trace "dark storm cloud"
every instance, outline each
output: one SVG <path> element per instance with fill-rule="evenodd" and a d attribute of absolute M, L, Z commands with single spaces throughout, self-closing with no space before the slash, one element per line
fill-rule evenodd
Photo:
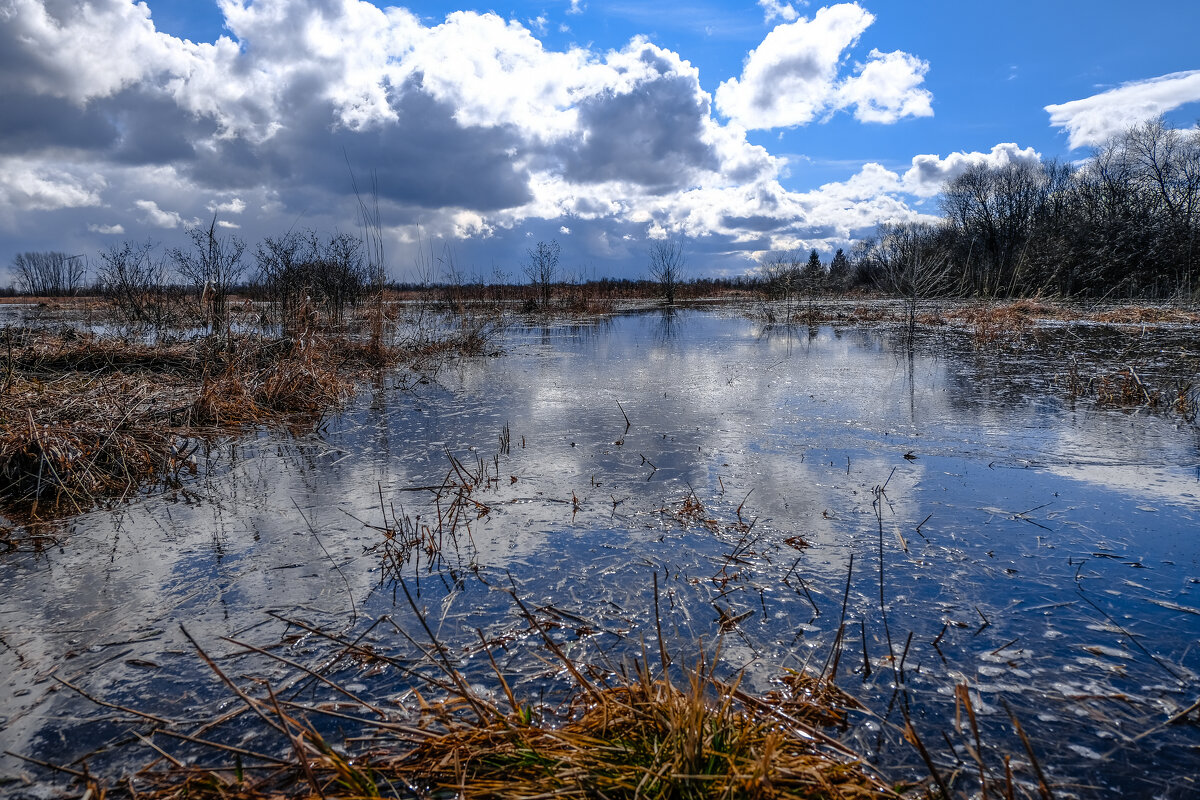
<path fill-rule="evenodd" d="M 96 113 L 104 116 L 117 133 L 111 154 L 113 160 L 125 164 L 140 165 L 185 164 L 195 160 L 195 143 L 216 133 L 215 123 L 211 119 L 203 118 L 179 108 L 172 99 L 157 92 L 131 88 L 112 97 L 88 104 L 96 107 Z"/>
<path fill-rule="evenodd" d="M 369 192 L 373 178 L 383 200 L 429 209 L 456 207 L 486 212 L 520 205 L 531 199 L 527 175 L 515 167 L 513 153 L 521 149 L 520 132 L 511 127 L 463 127 L 454 120 L 454 108 L 429 96 L 415 78 L 390 94 L 389 103 L 399 119 L 376 123 L 357 131 L 336 125 L 337 112 L 329 101 L 311 99 L 304 105 L 284 105 L 283 127 L 274 136 L 258 145 L 239 139 L 217 141 L 216 149 L 196 163 L 190 174 L 197 182 L 216 188 L 270 185 L 280 188 L 285 205 L 292 206 L 291 192 L 305 190 L 347 195 L 352 192 L 348 169 L 355 170 L 361 191 Z"/>
<path fill-rule="evenodd" d="M 515 157 L 523 148 L 521 133 L 512 126 L 465 127 L 455 122 L 453 106 L 432 97 L 422 89 L 417 78 L 389 96 L 389 104 L 399 117 L 397 123 L 380 125 L 357 133 L 343 131 L 330 134 L 329 143 L 339 149 L 344 145 L 352 162 L 377 172 L 382 193 L 390 199 L 431 208 L 459 207 L 480 211 L 490 211 L 518 206 L 532 199 L 527 176 L 515 165 Z"/>
<path fill-rule="evenodd" d="M 784 229 L 792 225 L 794 221 L 763 215 L 739 216 L 728 215 L 721 218 L 722 226 L 729 229 L 738 228 L 759 232 L 769 232 Z"/>
<path fill-rule="evenodd" d="M 697 170 L 717 171 L 721 165 L 713 146 L 704 140 L 704 122 L 710 115 L 709 102 L 699 91 L 695 76 L 675 72 L 676 66 L 649 47 L 639 56 L 643 62 L 658 72 L 658 77 L 638 83 L 632 91 L 617 93 L 610 90 L 586 99 L 579 104 L 581 137 L 561 149 L 565 178 L 580 182 L 624 181 L 640 185 L 655 193 L 663 193 L 686 186 Z"/>
<path fill-rule="evenodd" d="M 52 147 L 107 151 L 117 142 L 118 132 L 111 119 L 93 105 L 82 107 L 62 99 L 20 91 L 4 92 L 4 107 L 0 117 L 0 153 L 18 153 Z"/>

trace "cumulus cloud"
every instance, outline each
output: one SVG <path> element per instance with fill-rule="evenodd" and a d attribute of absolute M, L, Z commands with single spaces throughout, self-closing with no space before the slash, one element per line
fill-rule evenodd
<path fill-rule="evenodd" d="M 46 160 L 0 157 L 0 213 L 7 217 L 21 211 L 52 211 L 63 209 L 96 206 L 102 204 L 101 192 L 105 184 L 100 176 L 83 172 L 70 166 Z"/>
<path fill-rule="evenodd" d="M 548 50 L 527 26 L 493 13 L 453 12 L 434 25 L 401 8 L 381 8 L 363 0 L 218 0 L 230 35 L 199 45 L 157 31 L 147 5 L 120 0 L 95 0 L 82 6 L 59 0 L 0 0 L 0 73 L 0 231 L 14 241 L 36 228 L 81 250 L 98 236 L 159 234 L 212 218 L 252 239 L 297 223 L 321 229 L 353 229 L 357 205 L 350 174 L 366 192 L 375 185 L 399 263 L 418 223 L 427 237 L 481 241 L 522 254 L 530 237 L 554 237 L 567 228 L 583 256 L 638 259 L 646 235 L 685 234 L 704 241 L 707 251 L 749 254 L 789 242 L 831 242 L 878 221 L 905 215 L 904 179 L 868 170 L 841 184 L 808 193 L 789 192 L 778 183 L 785 162 L 747 140 L 747 127 L 799 124 L 840 108 L 865 121 L 885 122 L 929 112 L 924 62 L 906 53 L 870 51 L 862 64 L 846 64 L 847 53 L 874 18 L 856 4 L 842 4 L 800 19 L 794 3 L 763 3 L 764 13 L 793 21 L 772 31 L 747 61 L 744 75 L 717 91 L 726 120 L 713 115 L 714 98 L 702 88 L 699 71 L 679 54 L 639 36 L 607 52 L 584 46 Z"/>
<path fill-rule="evenodd" d="M 86 227 L 90 232 L 102 235 L 123 235 L 125 231 L 124 227 L 119 224 L 112 225 L 98 224 L 90 224 Z"/>
<path fill-rule="evenodd" d="M 1072 149 L 1097 145 L 1131 127 L 1192 102 L 1200 101 L 1200 70 L 1191 70 L 1123 84 L 1118 87 L 1086 98 L 1044 106 L 1049 114 L 1051 125 L 1067 131 L 1069 145 Z"/>
<path fill-rule="evenodd" d="M 82 4 L 33 0 L 8 0 L 0 36 L 0 86 L 5 92 L 20 88 L 65 98 L 80 106 L 89 99 L 109 95 L 144 78 L 154 70 L 180 68 L 188 49 L 184 42 L 155 32 L 147 5 L 105 0 Z M 8 67 L 20 64 L 20 73 L 13 73 Z"/>
<path fill-rule="evenodd" d="M 943 158 L 935 154 L 917 155 L 912 160 L 912 166 L 904 173 L 902 184 L 904 191 L 922 197 L 931 197 L 939 193 L 943 183 L 960 175 L 973 166 L 1002 167 L 1011 163 L 1025 162 L 1038 163 L 1042 156 L 1032 147 L 1021 148 L 1015 143 L 1001 143 L 992 147 L 989 152 L 955 152 Z"/>
<path fill-rule="evenodd" d="M 240 214 L 244 212 L 246 208 L 246 202 L 238 197 L 234 197 L 226 202 L 213 202 L 208 204 L 207 209 L 214 213 L 223 213 Z"/>
<path fill-rule="evenodd" d="M 835 104 L 838 108 L 854 107 L 854 117 L 860 121 L 891 124 L 904 117 L 932 116 L 932 93 L 919 87 L 929 67 L 928 63 L 901 51 L 885 53 L 872 49 L 866 63 L 858 66 L 855 75 L 843 81 L 838 88 Z"/>
<path fill-rule="evenodd" d="M 775 27 L 746 58 L 741 77 L 724 81 L 716 92 L 716 104 L 721 113 L 749 129 L 764 129 L 802 125 L 838 110 L 853 109 L 856 118 L 865 122 L 893 123 L 903 117 L 932 115 L 931 94 L 920 86 L 928 69 L 927 62 L 901 51 L 886 53 L 872 49 L 866 62 L 856 64 L 852 76 L 840 76 L 846 51 L 856 45 L 862 33 L 874 22 L 875 17 L 855 2 L 822 8 L 810 19 L 804 18 Z"/>
<path fill-rule="evenodd" d="M 794 6 L 789 3 L 782 3 L 777 0 L 758 0 L 758 5 L 763 9 L 765 21 L 769 23 L 776 19 L 781 19 L 787 22 L 795 21 L 799 15 Z"/>
<path fill-rule="evenodd" d="M 1019 162 L 1038 163 L 1042 156 L 1032 147 L 1021 148 L 1016 143 L 999 143 L 986 152 L 954 152 L 943 158 L 936 154 L 923 154 L 914 156 L 908 169 L 901 174 L 874 162 L 865 163 L 859 171 L 846 180 L 822 185 L 812 197 L 820 196 L 825 200 L 840 204 L 868 202 L 888 196 L 897 203 L 903 203 L 904 195 L 926 200 L 940 193 L 944 183 L 962 174 L 971 167 L 980 165 L 995 168 Z"/>
<path fill-rule="evenodd" d="M 134 205 L 143 212 L 143 220 L 148 224 L 160 228 L 177 228 L 183 224 L 182 216 L 177 212 L 160 209 L 156 201 L 143 199 L 136 201 Z"/>

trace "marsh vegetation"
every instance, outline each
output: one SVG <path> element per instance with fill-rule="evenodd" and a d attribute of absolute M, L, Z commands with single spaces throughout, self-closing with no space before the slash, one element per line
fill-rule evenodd
<path fill-rule="evenodd" d="M 370 347 L 371 303 L 349 304 L 338 321 L 317 302 L 280 321 L 282 301 L 231 301 L 224 328 L 133 329 L 93 303 L 12 310 L 4 341 L 6 512 L 0 659 L 7 675 L 5 791 L 30 794 L 42 783 L 111 796 L 168 797 L 521 795 L 660 796 L 1187 796 L 1195 773 L 1197 589 L 1194 314 L 1182 307 L 1073 307 L 1041 301 L 998 304 L 813 299 L 803 325 L 785 324 L 787 298 L 634 310 L 605 315 L 522 314 L 523 298 L 474 298 L 465 293 L 383 302 L 387 360 Z"/>

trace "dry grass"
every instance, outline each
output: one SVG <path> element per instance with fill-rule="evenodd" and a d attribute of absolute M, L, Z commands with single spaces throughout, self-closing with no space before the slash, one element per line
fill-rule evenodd
<path fill-rule="evenodd" d="M 169 422 L 174 410 L 187 407 L 188 397 L 178 384 L 161 384 L 137 374 L 116 371 L 105 374 L 68 373 L 49 378 L 19 377 L 7 388 L 0 419 L 0 504 L 33 517 L 77 513 L 91 507 L 99 498 L 123 498 L 149 482 L 177 475 L 179 470 L 191 466 L 192 439 L 185 430 Z"/>
<path fill-rule="evenodd" d="M 977 344 L 1011 343 L 1030 330 L 1036 322 L 1044 320 L 1081 321 L 1123 326 L 1170 323 L 1175 324 L 1200 324 L 1200 315 L 1194 311 L 1178 308 L 1155 306 L 1127 305 L 1104 309 L 1088 309 L 1055 303 L 1036 298 L 1026 298 L 997 304 L 965 305 L 948 311 L 946 317 L 973 329 L 973 338 Z"/>
<path fill-rule="evenodd" d="M 253 336 L 212 337 L 153 345 L 77 333 L 6 329 L 0 332 L 0 511 L 25 518 L 47 518 L 83 512 L 101 502 L 120 501 L 155 483 L 178 481 L 182 471 L 196 471 L 195 450 L 205 439 L 249 425 L 313 425 L 352 394 L 359 376 L 404 359 L 419 371 L 454 354 L 486 352 L 493 330 L 488 325 L 463 325 L 441 337 L 430 335 L 401 347 L 382 347 L 311 328 L 296 338 L 275 339 Z"/>
<path fill-rule="evenodd" d="M 364 722 L 368 728 L 343 749 L 331 746 L 304 716 L 305 710 L 283 700 L 267 685 L 255 697 L 240 690 L 202 650 L 201 656 L 261 722 L 261 734 L 250 739 L 260 754 L 203 739 L 153 734 L 164 757 L 124 782 L 121 788 L 153 800 L 199 799 L 246 800 L 283 797 L 362 798 L 385 796 L 495 798 L 785 798 L 834 800 L 899 796 L 843 745 L 822 731 L 825 726 L 842 724 L 853 700 L 822 679 L 791 672 L 772 693 L 757 698 L 740 689 L 738 677 L 722 681 L 704 654 L 693 668 L 678 669 L 663 653 L 661 674 L 654 676 L 647 656 L 614 671 L 590 668 L 570 660 L 521 605 L 530 625 L 539 631 L 548 654 L 570 677 L 574 688 L 566 702 L 556 706 L 519 701 L 485 645 L 484 650 L 505 699 L 496 704 L 472 686 L 436 641 L 427 654 L 426 666 L 437 666 L 424 688 L 441 699 L 424 701 L 411 720 L 369 722 L 372 706 L 340 703 L 342 719 Z M 209 757 L 196 760 L 219 765 L 195 766 L 168 753 L 184 740 L 207 746 Z M 268 739 L 284 743 L 287 756 L 275 756 Z"/>
<path fill-rule="evenodd" d="M 1177 308 L 1153 306 L 1140 306 L 1130 305 L 1094 313 L 1091 317 L 1094 321 L 1111 324 L 1132 325 L 1167 323 L 1196 324 L 1200 321 L 1200 315 L 1195 312 Z"/>
<path fill-rule="evenodd" d="M 769 700 L 758 700 L 715 678 L 702 662 L 680 684 L 650 676 L 645 663 L 638 663 L 633 674 L 616 677 L 612 684 L 581 689 L 566 721 L 535 721 L 520 706 L 483 724 L 437 712 L 444 730 L 402 756 L 381 765 L 386 772 L 396 770 L 407 783 L 479 798 L 527 798 L 553 796 L 628 798 L 856 798 L 893 796 L 888 787 L 817 733 L 813 721 L 826 719 L 827 713 L 812 696 L 787 690 Z"/>
<path fill-rule="evenodd" d="M 347 356 L 336 351 L 346 345 L 309 336 L 298 340 L 251 344 L 237 349 L 223 366 L 211 373 L 205 373 L 190 409 L 189 425 L 237 425 L 270 423 L 286 417 L 317 418 L 335 407 L 353 392 L 354 380 L 345 370 Z"/>
<path fill-rule="evenodd" d="M 1067 318 L 1067 312 L 1058 306 L 1033 298 L 995 305 L 969 305 L 954 309 L 947 313 L 948 318 L 971 328 L 973 339 L 977 345 L 987 345 L 997 343 L 1009 343 L 1021 337 L 1038 320 Z"/>

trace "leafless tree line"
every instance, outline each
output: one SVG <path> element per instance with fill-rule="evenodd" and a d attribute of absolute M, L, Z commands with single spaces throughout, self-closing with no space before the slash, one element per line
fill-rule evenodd
<path fill-rule="evenodd" d="M 37 296 L 54 296 L 74 294 L 83 288 L 87 266 L 86 259 L 81 255 L 70 255 L 60 252 L 25 252 L 17 255 L 12 262 L 18 288 L 25 293 Z"/>
<path fill-rule="evenodd" d="M 267 237 L 255 248 L 252 264 L 243 239 L 220 233 L 215 219 L 208 225 L 189 228 L 186 233 L 191 246 L 159 250 L 153 242 L 127 242 L 109 247 L 100 254 L 96 286 L 112 302 L 127 322 L 161 329 L 178 325 L 190 318 L 201 318 L 215 333 L 228 324 L 228 297 L 236 287 L 243 287 L 253 296 L 266 301 L 285 335 L 294 333 L 319 312 L 331 323 L 340 322 L 347 306 L 361 301 L 373 275 L 360 238 L 340 232 L 324 238 L 312 231 L 293 231 L 278 237 Z M 253 266 L 249 282 L 243 282 Z"/>
<path fill-rule="evenodd" d="M 1200 232 L 1200 129 L 1185 131 L 1169 128 L 1160 118 L 1135 126 L 1099 147 L 1080 167 L 1056 162 L 1013 162 L 1000 167 L 975 166 L 947 183 L 941 195 L 943 218 L 939 225 L 886 225 L 856 247 L 857 280 L 908 297 L 911 293 L 995 297 L 1042 294 L 1062 296 L 1156 297 L 1193 296 L 1197 293 L 1198 239 Z"/>
<path fill-rule="evenodd" d="M 274 308 L 285 331 L 303 322 L 314 311 L 321 310 L 332 323 L 340 323 L 347 306 L 360 303 L 373 276 L 365 255 L 361 238 L 339 232 L 324 239 L 312 230 L 264 238 L 256 250 L 257 273 L 254 285 Z"/>
<path fill-rule="evenodd" d="M 805 256 L 801 249 L 771 254 L 762 261 L 759 271 L 761 288 L 770 300 L 782 301 L 782 314 L 786 322 L 796 321 L 801 311 L 801 301 L 807 301 L 807 309 L 810 315 L 816 298 L 822 295 L 842 294 L 853 286 L 853 268 L 850 260 L 842 249 L 838 249 L 828 264 L 822 261 L 818 252 L 814 248 Z"/>

